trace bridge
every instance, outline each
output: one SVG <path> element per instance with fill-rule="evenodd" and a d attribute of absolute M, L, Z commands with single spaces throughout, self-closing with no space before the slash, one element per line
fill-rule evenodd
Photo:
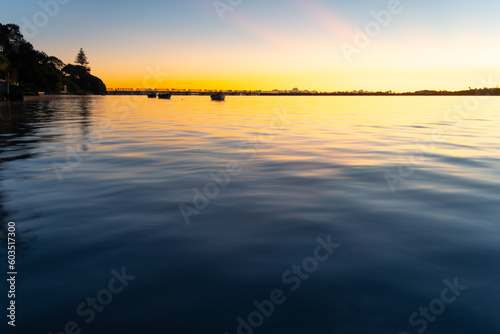
<path fill-rule="evenodd" d="M 173 95 L 209 95 L 221 92 L 227 95 L 259 95 L 262 91 L 234 90 L 213 90 L 191 89 L 178 89 L 174 88 L 168 89 L 164 88 L 146 89 L 122 88 L 111 88 L 107 90 L 107 95 L 145 95 L 155 93 L 167 92 Z"/>

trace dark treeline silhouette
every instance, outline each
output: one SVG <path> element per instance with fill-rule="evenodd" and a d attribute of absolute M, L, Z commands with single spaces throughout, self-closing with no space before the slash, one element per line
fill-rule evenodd
<path fill-rule="evenodd" d="M 34 49 L 31 43 L 27 42 L 23 36 L 18 25 L 12 24 L 6 24 L 4 25 L 0 23 L 0 79 L 7 80 L 12 84 L 18 83 L 23 87 L 24 93 L 28 95 L 43 92 L 50 94 L 60 93 L 65 85 L 69 94 L 106 94 L 106 87 L 100 79 L 91 75 L 88 67 L 81 65 L 66 65 L 58 58 L 50 56 L 43 52 Z"/>

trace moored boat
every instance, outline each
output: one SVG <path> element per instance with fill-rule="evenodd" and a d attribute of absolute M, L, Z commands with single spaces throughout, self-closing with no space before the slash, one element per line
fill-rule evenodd
<path fill-rule="evenodd" d="M 170 99 L 172 95 L 171 93 L 159 93 L 158 96 L 159 99 Z"/>
<path fill-rule="evenodd" d="M 156 98 L 157 96 L 156 92 L 148 94 L 147 93 L 148 98 Z"/>
<path fill-rule="evenodd" d="M 225 94 L 221 92 L 211 95 L 212 102 L 213 101 L 224 101 L 225 99 Z"/>

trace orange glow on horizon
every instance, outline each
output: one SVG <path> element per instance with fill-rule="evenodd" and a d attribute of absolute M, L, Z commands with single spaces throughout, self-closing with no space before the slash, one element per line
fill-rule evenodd
<path fill-rule="evenodd" d="M 113 50 L 98 48 L 87 53 L 96 55 L 91 59 L 92 73 L 102 79 L 108 88 L 152 89 L 251 90 L 289 90 L 296 88 L 303 90 L 328 92 L 361 90 L 402 92 L 424 90 L 463 90 L 469 87 L 484 88 L 481 78 L 493 75 L 498 80 L 500 72 L 490 70 L 500 56 L 500 49 L 485 38 L 480 38 L 472 31 L 454 31 L 443 48 L 443 39 L 428 27 L 400 27 L 398 21 L 383 29 L 380 36 L 374 37 L 368 47 L 361 49 L 352 62 L 346 60 L 339 46 L 343 42 L 351 43 L 354 39 L 356 25 L 320 0 L 305 1 L 295 0 L 290 3 L 301 11 L 304 16 L 316 24 L 299 28 L 275 24 L 271 21 L 257 19 L 240 10 L 234 10 L 221 25 L 227 30 L 227 40 L 223 39 L 212 41 L 209 35 L 202 38 L 191 37 L 179 39 L 166 35 L 172 40 L 161 43 L 146 36 L 133 36 L 139 42 Z M 116 53 L 128 55 L 119 59 L 115 58 Z"/>

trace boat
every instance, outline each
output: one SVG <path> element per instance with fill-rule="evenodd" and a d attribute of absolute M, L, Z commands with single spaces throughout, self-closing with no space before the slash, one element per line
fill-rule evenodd
<path fill-rule="evenodd" d="M 213 101 L 225 101 L 225 94 L 221 92 L 211 95 L 212 102 Z"/>
<path fill-rule="evenodd" d="M 171 93 L 159 93 L 158 96 L 159 99 L 170 99 L 172 95 Z"/>
<path fill-rule="evenodd" d="M 156 92 L 148 94 L 147 93 L 148 98 L 156 98 L 157 96 Z"/>

